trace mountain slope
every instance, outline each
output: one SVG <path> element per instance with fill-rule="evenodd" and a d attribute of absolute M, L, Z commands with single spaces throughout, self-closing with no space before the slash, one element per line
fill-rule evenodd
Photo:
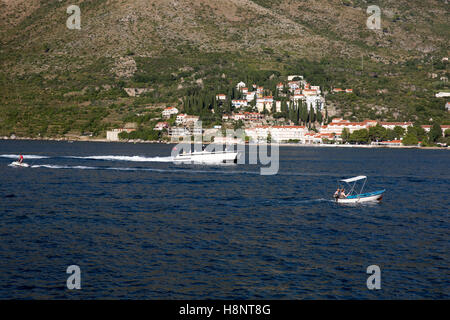
<path fill-rule="evenodd" d="M 0 103 L 7 116 L 0 120 L 1 133 L 8 134 L 42 119 L 37 116 L 35 108 L 42 107 L 48 124 L 56 123 L 66 131 L 81 130 L 76 121 L 60 125 L 50 108 L 66 108 L 81 104 L 86 108 L 108 108 L 110 117 L 93 121 L 106 127 L 121 120 L 131 109 L 154 103 L 180 103 L 179 99 L 193 90 L 223 90 L 238 79 L 256 79 L 293 72 L 302 73 L 310 80 L 327 88 L 343 86 L 355 88 L 357 95 L 351 99 L 330 96 L 330 105 L 337 114 L 356 119 L 370 117 L 427 122 L 431 118 L 449 121 L 448 113 L 444 113 L 442 101 L 432 98 L 435 91 L 449 88 L 439 78 L 448 75 L 448 65 L 439 61 L 448 54 L 449 27 L 448 4 L 439 0 L 411 1 L 317 0 L 313 1 L 291 0 L 198 0 L 94 0 L 78 1 L 81 11 L 81 30 L 69 30 L 66 25 L 68 1 L 4 0 L 0 4 L 0 79 L 2 97 Z M 382 10 L 381 30 L 369 30 L 366 26 L 367 6 L 377 4 Z M 123 94 L 122 86 L 150 88 L 152 93 L 145 98 L 130 99 Z M 128 105 L 126 113 L 110 105 Z M 431 80 L 430 73 L 435 73 L 439 76 Z M 29 120 L 17 121 L 17 116 Z"/>

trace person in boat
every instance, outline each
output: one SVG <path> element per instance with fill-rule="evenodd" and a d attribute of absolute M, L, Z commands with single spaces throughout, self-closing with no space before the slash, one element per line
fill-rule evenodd
<path fill-rule="evenodd" d="M 345 188 L 342 188 L 340 194 L 339 193 L 339 198 L 347 198 L 348 196 L 348 194 L 345 194 Z"/>
<path fill-rule="evenodd" d="M 338 187 L 336 191 L 337 192 L 335 192 L 333 197 L 336 198 L 338 198 L 340 194 L 340 188 Z"/>
<path fill-rule="evenodd" d="M 23 155 L 21 155 L 20 154 L 19 159 L 18 161 L 21 165 L 23 161 Z"/>

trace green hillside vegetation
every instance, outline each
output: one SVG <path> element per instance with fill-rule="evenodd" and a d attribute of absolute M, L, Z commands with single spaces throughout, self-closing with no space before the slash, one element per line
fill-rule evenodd
<path fill-rule="evenodd" d="M 192 114 L 198 114 L 207 126 L 220 123 L 220 114 L 231 111 L 228 105 L 217 107 L 213 98 L 216 93 L 230 94 L 237 82 L 258 83 L 275 95 L 275 85 L 291 74 L 302 74 L 312 85 L 320 85 L 326 93 L 327 106 L 338 116 L 355 121 L 370 119 L 390 121 L 412 121 L 418 124 L 450 124 L 450 113 L 444 109 L 446 99 L 433 97 L 437 91 L 450 91 L 448 83 L 439 79 L 449 76 L 449 64 L 441 60 L 449 54 L 447 45 L 449 40 L 448 9 L 441 1 L 374 1 L 382 10 L 382 31 L 372 31 L 365 27 L 367 2 L 355 0 L 280 1 L 264 0 L 246 1 L 234 0 L 227 4 L 210 0 L 196 1 L 179 0 L 177 5 L 169 1 L 80 1 L 82 30 L 68 30 L 65 25 L 69 1 L 53 2 L 15 0 L 1 5 L 0 16 L 0 136 L 55 137 L 88 134 L 103 138 L 107 129 L 120 127 L 129 122 L 137 122 L 141 131 L 150 132 L 161 116 L 159 110 L 166 105 L 178 106 Z M 279 115 L 300 123 L 309 123 L 300 109 Z M 148 88 L 149 92 L 138 97 L 129 97 L 122 88 Z M 331 94 L 331 88 L 353 88 L 354 94 Z M 144 117 L 135 115 L 147 113 Z"/>

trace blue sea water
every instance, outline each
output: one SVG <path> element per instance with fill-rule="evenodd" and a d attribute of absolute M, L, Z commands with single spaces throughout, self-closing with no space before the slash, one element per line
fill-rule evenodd
<path fill-rule="evenodd" d="M 450 299 L 449 204 L 450 153 L 446 150 L 326 148 L 312 147 L 280 147 L 280 172 L 271 176 L 259 175 L 260 165 L 178 165 L 168 161 L 172 145 L 146 144 L 21 141 L 0 141 L 0 299 L 12 299 L 325 299 Z M 331 201 L 338 179 L 363 174 L 369 177 L 366 191 L 387 190 L 380 204 L 345 206 Z M 66 269 L 70 264 L 81 267 L 81 290 L 68 290 Z M 366 268 L 377 264 L 381 269 L 381 290 L 368 290 Z M 20 153 L 31 168 L 15 168 L 7 165 Z"/>

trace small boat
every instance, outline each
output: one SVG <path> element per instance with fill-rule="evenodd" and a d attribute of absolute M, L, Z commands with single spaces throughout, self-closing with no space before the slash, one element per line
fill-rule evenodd
<path fill-rule="evenodd" d="M 234 151 L 217 151 L 211 152 L 203 150 L 204 151 L 195 152 L 181 153 L 177 155 L 173 158 L 173 161 L 178 162 L 206 163 L 236 163 L 239 157 L 239 153 Z"/>
<path fill-rule="evenodd" d="M 367 180 L 367 176 L 358 176 L 350 178 L 341 180 L 339 180 L 346 183 L 350 188 L 350 192 L 343 197 L 340 197 L 336 195 L 334 196 L 336 203 L 357 203 L 368 202 L 381 201 L 384 193 L 386 189 L 371 192 L 363 193 L 364 188 Z M 360 190 L 358 194 L 355 188 L 357 183 L 357 182 L 362 180 L 364 181 Z"/>
<path fill-rule="evenodd" d="M 18 161 L 15 161 L 11 163 L 10 166 L 17 167 L 29 167 L 29 164 L 22 162 L 22 163 Z"/>

